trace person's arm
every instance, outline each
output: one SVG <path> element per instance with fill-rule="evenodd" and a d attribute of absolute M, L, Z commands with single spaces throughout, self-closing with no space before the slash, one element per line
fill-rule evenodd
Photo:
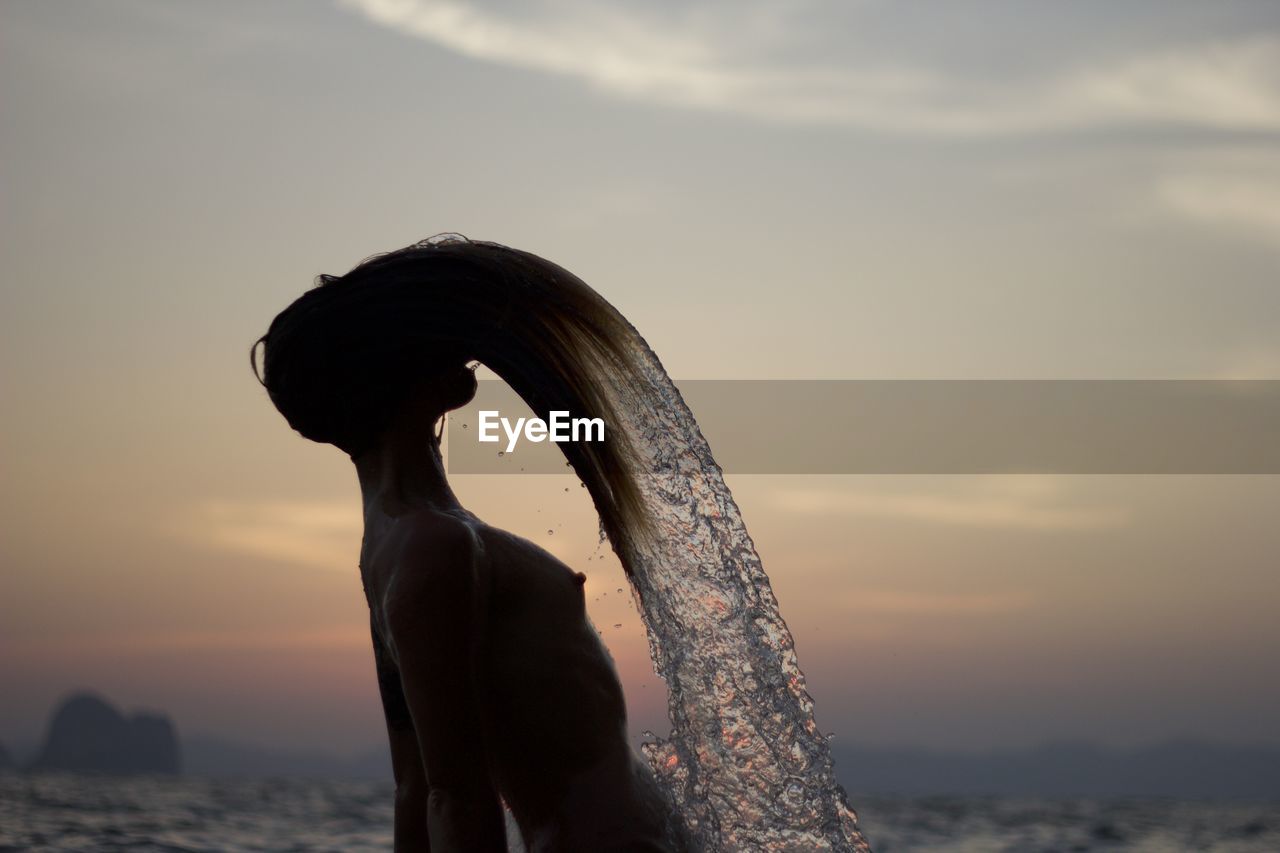
<path fill-rule="evenodd" d="M 423 521 L 405 543 L 391 588 L 393 597 L 386 602 L 387 621 L 399 665 L 404 694 L 417 735 L 422 764 L 429 784 L 426 812 L 432 853 L 506 851 L 506 833 L 501 804 L 490 783 L 488 763 L 481 734 L 481 712 L 475 696 L 472 670 L 478 545 L 470 528 L 460 521 L 439 518 Z"/>
<path fill-rule="evenodd" d="M 428 787 L 412 716 L 404 694 L 399 671 L 388 652 L 375 626 L 371 624 L 377 679 L 386 722 L 395 784 L 394 851 L 429 851 L 427 812 Z"/>

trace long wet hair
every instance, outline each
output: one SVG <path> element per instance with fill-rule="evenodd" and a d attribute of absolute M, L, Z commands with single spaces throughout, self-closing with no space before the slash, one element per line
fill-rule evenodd
<path fill-rule="evenodd" d="M 281 312 L 251 349 L 251 364 L 258 375 L 257 351 L 262 346 L 261 382 L 288 423 L 307 439 L 335 445 L 354 458 L 373 448 L 386 428 L 424 382 L 441 381 L 474 360 L 493 370 L 542 418 L 554 409 L 605 421 L 606 441 L 557 444 L 589 491 L 614 546 L 644 535 L 650 523 L 636 482 L 637 458 L 603 389 L 607 383 L 640 383 L 642 371 L 630 343 L 639 335 L 613 306 L 573 274 L 538 256 L 493 243 L 468 240 L 457 235 L 441 235 L 396 251 L 371 257 L 343 276 L 319 275 L 314 286 Z"/>

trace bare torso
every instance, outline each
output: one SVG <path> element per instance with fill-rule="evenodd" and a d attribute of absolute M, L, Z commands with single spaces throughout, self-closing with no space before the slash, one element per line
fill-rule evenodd
<path fill-rule="evenodd" d="M 489 526 L 462 510 L 418 510 L 393 518 L 378 514 L 368 519 L 361 566 L 370 609 L 398 785 L 426 799 L 425 810 L 433 851 L 445 850 L 439 839 L 456 837 L 459 850 L 503 849 L 491 827 L 498 796 L 511 808 L 530 851 L 665 851 L 666 808 L 649 775 L 635 758 L 626 740 L 625 703 L 616 671 L 585 611 L 584 577 L 535 544 Z M 404 827 L 405 849 L 411 849 L 413 826 Z M 397 815 L 397 850 L 403 835 Z M 476 843 L 474 831 L 488 841 Z"/>

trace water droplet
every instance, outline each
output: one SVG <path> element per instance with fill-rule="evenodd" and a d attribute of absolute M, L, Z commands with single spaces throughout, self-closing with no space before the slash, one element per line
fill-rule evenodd
<path fill-rule="evenodd" d="M 409 248 L 430 248 L 453 243 L 469 243 L 470 241 L 463 235 L 453 232 L 442 232 L 419 241 Z"/>
<path fill-rule="evenodd" d="M 497 454 L 498 457 L 502 457 L 505 455 L 505 451 L 498 451 Z"/>
<path fill-rule="evenodd" d="M 468 424 L 464 423 L 461 425 L 463 430 L 468 428 Z"/>
<path fill-rule="evenodd" d="M 621 623 L 615 623 L 614 626 L 615 629 L 619 629 L 623 626 L 622 625 Z"/>
<path fill-rule="evenodd" d="M 552 529 L 548 529 L 547 532 L 548 535 L 554 535 L 554 530 Z"/>
<path fill-rule="evenodd" d="M 619 593 L 623 593 L 623 588 L 617 588 L 617 592 Z"/>
<path fill-rule="evenodd" d="M 793 810 L 797 810 L 803 807 L 804 803 L 804 787 L 798 780 L 793 780 L 785 786 L 781 799 L 782 804 L 787 808 Z"/>

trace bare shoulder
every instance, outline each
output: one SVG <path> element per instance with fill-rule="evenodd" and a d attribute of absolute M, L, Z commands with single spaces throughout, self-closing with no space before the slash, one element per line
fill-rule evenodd
<path fill-rule="evenodd" d="M 465 623 L 471 613 L 481 562 L 482 548 L 473 526 L 466 519 L 445 513 L 423 510 L 399 517 L 396 524 L 394 549 L 371 606 L 375 612 L 375 619 L 385 626 L 396 657 L 402 654 L 406 645 L 452 633 L 465 632 Z"/>
<path fill-rule="evenodd" d="M 393 588 L 397 593 L 436 594 L 453 587 L 465 576 L 480 585 L 484 595 L 502 598 L 522 598 L 527 606 L 544 606 L 547 594 L 557 599 L 568 594 L 568 602 L 581 597 L 585 576 L 572 570 L 556 557 L 531 541 L 504 530 L 485 524 L 473 516 L 430 510 L 420 510 L 399 519 Z"/>
<path fill-rule="evenodd" d="M 445 561 L 453 563 L 462 560 L 471 561 L 482 548 L 478 531 L 479 524 L 453 514 L 431 510 L 421 510 L 402 517 L 399 522 L 403 538 L 399 553 L 400 561 L 421 566 Z"/>
<path fill-rule="evenodd" d="M 379 598 L 390 623 L 396 613 L 414 619 L 424 600 L 439 601 L 470 596 L 470 589 L 481 567 L 483 548 L 473 524 L 457 515 L 423 509 L 403 516 L 398 519 L 379 588 Z"/>

